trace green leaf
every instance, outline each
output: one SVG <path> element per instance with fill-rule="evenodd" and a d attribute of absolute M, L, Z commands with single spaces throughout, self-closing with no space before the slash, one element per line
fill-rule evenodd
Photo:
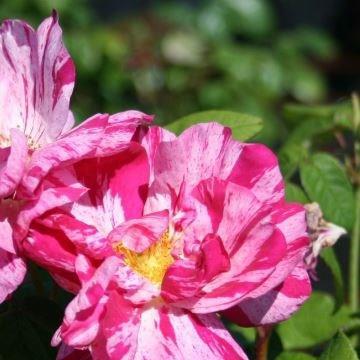
<path fill-rule="evenodd" d="M 285 105 L 283 110 L 283 114 L 285 118 L 289 123 L 294 124 L 303 123 L 309 121 L 318 121 L 324 128 L 327 123 L 329 127 L 333 127 L 337 126 L 349 129 L 351 129 L 352 121 L 352 111 L 351 104 L 348 100 L 338 104 L 332 105 L 313 106 L 294 104 L 289 104 Z M 319 131 L 316 127 L 313 131 Z"/>
<path fill-rule="evenodd" d="M 226 20 L 231 23 L 233 30 L 238 31 L 248 36 L 258 38 L 264 37 L 268 36 L 274 28 L 275 18 L 272 8 L 268 2 L 263 0 L 252 0 L 250 4 L 247 0 L 223 0 L 218 3 L 229 8 L 225 15 L 227 15 Z"/>
<path fill-rule="evenodd" d="M 237 339 L 239 339 L 246 342 L 247 343 L 254 344 L 256 337 L 256 332 L 255 328 L 247 327 L 249 328 L 241 327 L 233 323 L 231 323 L 225 319 L 223 319 L 225 324 L 225 325 L 231 334 Z"/>
<path fill-rule="evenodd" d="M 272 331 L 271 335 L 270 335 L 268 351 L 268 360 L 276 360 L 278 356 L 282 353 L 284 349 L 282 344 L 281 339 L 277 332 L 273 331 Z"/>
<path fill-rule="evenodd" d="M 337 311 L 344 302 L 344 287 L 342 273 L 336 254 L 333 248 L 327 248 L 322 251 L 320 256 L 330 270 L 333 278 L 335 289 L 336 306 L 335 311 Z"/>
<path fill-rule="evenodd" d="M 313 57 L 317 57 L 325 59 L 328 59 L 336 55 L 336 47 L 334 42 L 332 38 L 327 34 L 317 29 L 309 28 L 300 28 L 292 32 L 293 36 L 293 41 L 295 41 L 297 46 L 302 53 L 305 52 L 312 55 Z"/>
<path fill-rule="evenodd" d="M 350 230 L 354 221 L 354 197 L 352 187 L 343 167 L 336 158 L 324 153 L 317 153 L 310 158 L 300 166 L 300 175 L 302 184 L 310 199 L 319 203 L 324 214 L 325 219 Z"/>
<path fill-rule="evenodd" d="M 307 118 L 311 118 L 324 117 L 330 119 L 332 115 L 333 117 L 335 105 L 328 106 L 324 105 L 320 106 L 313 106 L 298 104 L 293 104 L 285 104 L 283 108 L 283 113 L 285 118 L 289 120 L 300 121 Z"/>
<path fill-rule="evenodd" d="M 305 353 L 299 352 L 284 352 L 278 356 L 275 360 L 315 360 L 317 359 L 313 356 Z"/>
<path fill-rule="evenodd" d="M 331 296 L 325 293 L 319 292 L 313 292 L 311 297 L 293 317 L 279 325 L 277 330 L 283 343 L 284 349 L 289 350 L 308 348 L 328 340 L 335 334 L 338 328 L 349 322 L 350 316 L 350 311 L 347 307 L 343 306 L 334 315 L 335 301 Z"/>
<path fill-rule="evenodd" d="M 319 358 L 319 360 L 358 360 L 358 357 L 349 340 L 341 330 L 331 341 L 329 345 Z"/>
<path fill-rule="evenodd" d="M 286 195 L 286 200 L 290 202 L 298 202 L 303 204 L 308 203 L 309 203 L 309 200 L 304 192 L 301 188 L 301 187 L 297 185 L 287 181 L 285 189 Z"/>
<path fill-rule="evenodd" d="M 298 63 L 296 67 L 292 68 L 288 73 L 289 77 L 289 83 L 291 92 L 295 98 L 302 102 L 315 102 L 320 101 L 325 98 L 326 92 L 326 84 L 324 79 L 321 74 L 309 66 L 305 64 Z"/>
<path fill-rule="evenodd" d="M 281 148 L 278 155 L 281 171 L 285 179 L 290 179 L 295 172 L 298 168 L 302 160 L 308 156 L 308 152 L 307 148 L 299 144 L 293 143 L 288 143 Z"/>
<path fill-rule="evenodd" d="M 260 118 L 250 115 L 229 111 L 222 111 L 213 110 L 209 111 L 204 111 L 188 115 L 177 120 L 167 125 L 166 128 L 169 130 L 179 134 L 189 127 L 195 124 L 200 123 L 217 122 L 232 129 L 233 137 L 238 140 L 243 141 L 250 139 L 261 131 L 262 127 L 262 121 Z"/>
<path fill-rule="evenodd" d="M 290 179 L 297 169 L 302 161 L 307 158 L 314 139 L 317 139 L 320 134 L 326 133 L 333 128 L 333 124 L 326 119 L 322 118 L 316 118 L 304 121 L 291 132 L 287 138 L 286 142 L 279 151 L 279 159 L 282 172 L 286 179 Z"/>
<path fill-rule="evenodd" d="M 333 124 L 326 119 L 322 118 L 314 119 L 307 120 L 303 122 L 291 133 L 286 142 L 286 145 L 291 144 L 300 144 L 304 146 L 310 147 L 312 138 L 316 137 L 321 134 L 325 133 L 329 131 L 333 128 Z"/>

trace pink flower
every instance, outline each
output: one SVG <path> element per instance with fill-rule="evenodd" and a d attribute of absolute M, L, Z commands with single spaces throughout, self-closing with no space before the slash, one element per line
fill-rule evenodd
<path fill-rule="evenodd" d="M 36 149 L 54 141 L 73 126 L 74 120 L 69 108 L 69 103 L 75 80 L 75 72 L 73 63 L 62 41 L 62 32 L 59 26 L 56 13 L 51 17 L 45 20 L 35 32 L 27 23 L 16 20 L 5 20 L 0 28 L 0 106 L 1 110 L 0 133 L 0 147 L 4 156 L 1 157 L 0 188 L 0 197 L 5 197 L 14 192 L 23 175 L 28 152 Z"/>
<path fill-rule="evenodd" d="M 25 263 L 17 254 L 17 248 L 12 239 L 12 227 L 19 205 L 14 199 L 14 193 L 23 177 L 29 157 L 38 148 L 54 141 L 74 125 L 73 117 L 69 109 L 69 102 L 73 87 L 75 75 L 73 63 L 62 43 L 61 32 L 55 12 L 52 17 L 45 20 L 35 32 L 28 24 L 17 20 L 10 20 L 4 21 L 0 28 L 0 190 L 0 226 L 2 235 L 0 243 L 1 260 L 0 277 L 1 288 L 0 303 L 13 292 L 22 281 L 25 274 Z"/>
<path fill-rule="evenodd" d="M 9 200 L 0 199 L 0 231 L 1 235 L 0 248 L 0 303 L 7 299 L 23 280 L 26 272 L 26 266 L 22 258 L 17 255 L 17 250 L 13 242 L 12 235 L 13 231 L 12 228 L 14 224 L 16 214 L 18 210 L 17 208 L 17 204 Z"/>
<path fill-rule="evenodd" d="M 75 66 L 62 42 L 62 32 L 55 11 L 52 16 L 43 21 L 36 31 L 24 22 L 16 20 L 6 20 L 0 28 L 0 106 L 1 110 L 0 133 L 0 198 L 5 198 L 17 190 L 17 198 L 32 198 L 42 179 L 51 169 L 73 162 L 85 157 L 101 156 L 118 150 L 130 141 L 138 125 L 152 121 L 152 117 L 136 111 L 131 111 L 110 116 L 105 114 L 97 114 L 72 130 L 74 119 L 69 106 L 75 78 Z"/>
<path fill-rule="evenodd" d="M 223 326 L 217 314 L 223 310 L 239 323 L 247 325 L 273 323 L 289 317 L 311 293 L 310 282 L 303 265 L 303 258 L 310 241 L 306 232 L 305 211 L 301 205 L 285 203 L 284 188 L 276 157 L 264 145 L 240 143 L 232 139 L 230 129 L 211 123 L 192 127 L 177 137 L 159 128 L 150 128 L 146 134 L 138 134 L 141 145 L 134 143 L 127 149 L 101 159 L 85 159 L 65 169 L 73 179 L 58 193 L 71 192 L 71 186 L 89 190 L 77 195 L 67 204 L 56 198 L 48 207 L 45 198 L 33 203 L 20 213 L 17 232 L 24 252 L 35 261 L 46 268 L 64 288 L 77 294 L 66 310 L 64 320 L 53 339 L 54 345 L 64 342 L 70 347 L 90 350 L 94 359 L 163 359 L 172 358 L 247 359 L 245 355 Z M 48 176 L 46 181 L 54 187 L 56 180 Z M 61 177 L 53 170 L 52 177 Z"/>
<path fill-rule="evenodd" d="M 24 22 L 16 20 L 7 20 L 0 27 L 0 194 L 1 228 L 6 228 L 6 235 L 0 239 L 0 250 L 3 254 L 0 272 L 0 283 L 3 284 L 0 302 L 20 284 L 25 272 L 24 262 L 18 256 L 17 244 L 12 243 L 12 230 L 9 224 L 8 202 L 12 202 L 11 209 L 16 209 L 26 201 L 37 202 L 40 196 L 49 203 L 52 199 L 66 203 L 78 198 L 85 190 L 71 185 L 72 177 L 67 173 L 57 179 L 57 190 L 48 186 L 49 182 L 42 184 L 43 178 L 54 169 L 76 162 L 84 158 L 107 156 L 128 146 L 139 125 L 153 121 L 152 117 L 136 111 L 128 111 L 110 116 L 106 114 L 97 114 L 72 130 L 74 119 L 68 107 L 75 80 L 75 71 L 73 63 L 62 41 L 62 32 L 58 22 L 58 15 L 54 12 L 52 16 L 44 21 L 36 31 Z M 69 191 L 60 191 L 65 185 L 70 187 Z M 11 212 L 11 218 L 16 218 L 16 210 Z M 8 276 L 9 272 L 15 274 L 11 280 Z M 42 204 L 43 208 L 51 205 Z"/>

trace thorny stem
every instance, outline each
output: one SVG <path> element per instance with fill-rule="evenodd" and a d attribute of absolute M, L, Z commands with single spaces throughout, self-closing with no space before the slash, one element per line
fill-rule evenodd
<path fill-rule="evenodd" d="M 256 354 L 256 360 L 267 360 L 268 356 L 268 352 L 269 342 L 272 331 L 272 326 L 262 326 L 256 328 L 257 332 L 256 339 L 256 346 L 255 350 Z"/>

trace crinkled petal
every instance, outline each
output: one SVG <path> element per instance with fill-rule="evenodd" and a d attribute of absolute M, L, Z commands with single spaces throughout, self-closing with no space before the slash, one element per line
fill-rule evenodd
<path fill-rule="evenodd" d="M 90 352 L 86 350 L 78 350 L 68 346 L 66 344 L 62 343 L 59 348 L 57 355 L 56 360 L 92 360 L 92 358 Z"/>
<path fill-rule="evenodd" d="M 113 253 L 109 241 L 93 226 L 86 224 L 67 214 L 60 211 L 53 214 L 50 214 L 43 220 L 49 228 L 61 230 L 76 248 L 78 253 L 82 253 L 96 259 L 103 259 Z"/>
<path fill-rule="evenodd" d="M 209 282 L 216 276 L 222 273 L 230 270 L 231 265 L 231 261 L 227 252 L 225 248 L 222 239 L 218 235 L 214 234 L 208 234 L 202 242 L 201 244 L 201 248 L 203 256 L 204 281 Z"/>
<path fill-rule="evenodd" d="M 70 128 L 69 117 L 69 106 L 70 98 L 72 94 L 75 80 L 75 68 L 72 60 L 62 41 L 62 31 L 59 25 L 57 14 L 54 12 L 52 16 L 41 23 L 37 31 L 38 47 L 38 75 L 39 99 L 42 103 L 41 110 L 42 119 L 46 122 L 45 134 L 47 143 L 53 141 L 60 135 Z"/>
<path fill-rule="evenodd" d="M 94 360 L 140 359 L 156 360 L 163 360 L 172 359 L 176 360 L 191 359 L 247 359 L 247 357 L 239 346 L 225 329 L 216 315 L 205 315 L 197 316 L 179 309 L 170 309 L 166 307 L 147 307 L 142 310 L 129 307 L 118 296 L 116 303 L 111 306 L 104 318 L 100 335 L 91 347 Z"/>
<path fill-rule="evenodd" d="M 154 284 L 146 278 L 136 272 L 128 266 L 122 261 L 118 266 L 117 270 L 114 275 L 113 280 L 115 286 L 122 292 L 124 299 L 129 301 L 136 305 L 148 303 L 160 295 L 160 290 L 158 286 Z"/>
<path fill-rule="evenodd" d="M 224 247 L 220 237 L 214 234 L 208 234 L 201 244 L 200 251 L 197 257 L 194 257 L 176 260 L 169 268 L 166 273 L 162 283 L 161 297 L 169 303 L 173 303 L 184 299 L 191 298 L 196 295 L 196 293 L 200 291 L 202 287 L 216 276 L 230 269 L 230 259 Z"/>
<path fill-rule="evenodd" d="M 114 229 L 109 235 L 109 239 L 113 246 L 120 244 L 130 250 L 140 253 L 144 251 L 159 240 L 163 234 L 167 231 L 169 223 L 169 213 L 167 209 L 163 211 L 146 215 L 138 219 L 128 220 Z"/>
<path fill-rule="evenodd" d="M 73 114 L 72 111 L 69 111 L 68 115 L 67 120 L 62 130 L 61 136 L 65 134 L 73 128 L 75 124 L 75 119 Z"/>
<path fill-rule="evenodd" d="M 144 126 L 146 127 L 152 123 L 154 117 L 135 110 L 130 110 L 122 112 L 109 116 L 109 121 L 96 153 L 97 156 L 107 156 L 115 154 L 127 148 L 129 144 L 133 139 L 139 126 Z"/>
<path fill-rule="evenodd" d="M 93 360 L 134 359 L 140 322 L 141 308 L 136 308 L 129 302 L 123 299 L 123 297 L 116 292 L 112 292 L 107 303 L 101 323 L 98 335 L 90 347 Z"/>
<path fill-rule="evenodd" d="M 75 272 L 76 248 L 60 230 L 46 227 L 46 221 L 40 218 L 32 223 L 31 228 L 29 232 L 21 244 L 24 255 L 49 271 L 50 275 L 52 276 L 59 286 L 72 293 L 77 293 L 80 287 L 80 282 Z"/>
<path fill-rule="evenodd" d="M 145 208 L 145 212 L 164 210 L 164 204 L 167 204 L 166 208 L 172 209 L 172 193 L 178 194 L 184 181 L 187 185 L 189 191 L 202 180 L 209 178 L 214 176 L 224 180 L 229 176 L 238 158 L 243 145 L 232 140 L 231 135 L 231 130 L 215 123 L 209 123 L 196 125 L 184 131 L 177 139 L 161 143 L 158 147 L 154 162 L 155 181 L 151 187 L 148 201 Z"/>
<path fill-rule="evenodd" d="M 26 272 L 26 265 L 23 259 L 19 257 L 4 250 L 0 249 L 0 304 L 9 297 L 8 296 L 12 294 L 22 282 L 25 276 Z"/>
<path fill-rule="evenodd" d="M 104 261 L 91 278 L 81 289 L 78 294 L 67 307 L 65 311 L 65 315 L 63 323 L 53 337 L 52 344 L 57 346 L 62 340 L 69 346 L 81 348 L 90 345 L 96 337 L 99 330 L 99 326 L 100 319 L 104 311 L 108 298 L 106 292 L 110 282 L 120 262 L 116 257 L 109 257 Z"/>
<path fill-rule="evenodd" d="M 69 132 L 61 138 L 54 142 L 46 145 L 34 152 L 28 165 L 28 170 L 22 181 L 22 192 L 30 196 L 37 188 L 43 178 L 53 169 L 61 165 L 73 163 L 80 160 L 85 157 L 90 157 L 95 155 L 98 146 L 108 122 L 108 115 L 103 115 L 99 114 L 92 117 Z"/>
<path fill-rule="evenodd" d="M 128 145 L 127 149 L 115 155 L 102 158 L 85 159 L 74 165 L 76 176 L 79 182 L 89 190 L 81 199 L 72 205 L 70 212 L 77 220 L 82 222 L 87 225 L 95 227 L 100 234 L 105 237 L 115 228 L 127 220 L 139 218 L 143 215 L 143 209 L 144 203 L 147 193 L 149 174 L 149 166 L 145 150 L 138 144 L 133 143 Z"/>
<path fill-rule="evenodd" d="M 30 144 L 37 146 L 53 141 L 62 133 L 68 118 L 70 97 L 74 86 L 75 72 L 73 63 L 62 41 L 62 32 L 55 12 L 51 17 L 47 18 L 35 32 L 26 22 L 15 20 L 8 20 L 3 23 L 0 29 L 0 107 L 2 111 L 1 116 L 7 121 L 1 122 L 0 133 L 7 137 L 10 128 L 17 128 L 28 136 Z"/>
<path fill-rule="evenodd" d="M 187 308 L 196 313 L 204 313 L 213 312 L 229 308 L 236 304 L 249 293 L 260 286 L 275 270 L 276 266 L 284 255 L 286 251 L 286 244 L 281 232 L 275 229 L 270 225 L 264 225 L 260 224 L 258 228 L 254 228 L 248 235 L 242 249 L 230 258 L 230 267 L 229 271 L 221 273 L 203 287 L 201 292 L 192 298 L 176 303 L 176 306 Z"/>
<path fill-rule="evenodd" d="M 15 191 L 23 176 L 27 159 L 28 153 L 27 141 L 25 136 L 22 132 L 17 129 L 11 129 L 10 132 L 11 140 L 11 144 L 10 148 L 0 149 L 3 152 L 2 157 L 0 154 L 0 198 L 5 198 L 12 194 Z M 0 134 L 0 147 L 1 145 L 1 132 Z M 8 154 L 3 154 L 6 152 Z"/>
<path fill-rule="evenodd" d="M 243 148 L 237 162 L 227 180 L 233 182 L 234 182 L 251 190 L 261 202 L 273 204 L 278 202 L 284 198 L 284 185 L 277 158 L 275 154 L 267 147 L 261 144 L 244 144 Z"/>
<path fill-rule="evenodd" d="M 278 262 L 273 273 L 258 287 L 251 292 L 250 297 L 259 297 L 281 284 L 292 272 L 296 266 L 303 263 L 304 256 L 309 247 L 309 240 L 306 228 L 305 211 L 303 205 L 292 203 L 283 203 L 275 207 L 270 215 L 271 221 L 282 234 L 287 244 L 287 248 L 285 256 Z"/>
<path fill-rule="evenodd" d="M 203 282 L 203 270 L 196 260 L 190 259 L 182 259 L 174 262 L 169 268 L 166 273 L 162 283 L 161 296 L 167 303 L 174 303 L 180 300 L 191 298 L 199 291 Z"/>
<path fill-rule="evenodd" d="M 58 286 L 62 288 L 66 291 L 72 294 L 77 294 L 79 291 L 81 287 L 79 280 L 76 274 L 72 271 L 59 270 L 51 271 L 53 270 L 48 270 L 53 279 L 57 284 Z"/>
<path fill-rule="evenodd" d="M 274 324 L 287 319 L 295 312 L 299 309 L 302 304 L 307 300 L 311 293 L 311 283 L 307 272 L 303 266 L 299 265 L 294 270 L 285 280 L 282 284 L 261 296 L 253 298 L 246 298 L 238 305 L 223 312 L 222 314 L 233 322 L 241 326 L 257 326 L 270 324 Z"/>
<path fill-rule="evenodd" d="M 73 164 L 85 158 L 103 157 L 117 154 L 131 146 L 131 140 L 136 130 L 139 125 L 150 121 L 148 115 L 135 111 L 128 111 L 110 116 L 99 114 L 95 115 L 75 128 L 68 132 L 56 141 L 35 151 L 28 166 L 28 171 L 22 182 L 23 193 L 28 195 L 34 192 L 44 177 L 51 170 L 60 166 Z"/>
<path fill-rule="evenodd" d="M 86 284 L 94 276 L 97 266 L 92 263 L 89 258 L 82 254 L 79 254 L 76 259 L 75 264 L 76 272 L 78 276 L 78 277 L 82 284 Z"/>
<path fill-rule="evenodd" d="M 70 272 L 74 272 L 75 270 L 76 248 L 61 231 L 46 227 L 40 219 L 39 220 L 34 221 L 28 234 L 22 242 L 22 249 L 28 258 L 40 265 L 51 271 L 63 270 Z"/>
<path fill-rule="evenodd" d="M 1 111 L 0 134 L 8 140 L 10 136 L 10 129 L 15 128 L 27 135 L 35 135 L 40 129 L 40 134 L 43 129 L 43 125 L 41 120 L 35 113 L 35 102 L 38 96 L 38 90 L 36 85 L 38 66 L 37 40 L 35 31 L 26 23 L 18 20 L 5 20 L 0 28 L 0 105 Z"/>
<path fill-rule="evenodd" d="M 167 130 L 158 126 L 152 126 L 141 130 L 146 133 L 140 135 L 140 141 L 141 145 L 145 148 L 148 155 L 149 162 L 150 166 L 150 183 L 154 182 L 154 165 L 156 153 L 160 144 L 164 142 L 175 140 L 176 139 L 176 135 Z"/>
<path fill-rule="evenodd" d="M 87 192 L 87 189 L 80 184 L 74 176 L 74 173 L 68 168 L 67 168 L 47 176 L 47 180 L 43 185 L 43 189 L 35 200 L 28 201 L 21 210 L 18 217 L 16 226 L 14 236 L 17 241 L 21 241 L 26 235 L 32 221 L 46 212 L 53 209 L 75 201 Z"/>

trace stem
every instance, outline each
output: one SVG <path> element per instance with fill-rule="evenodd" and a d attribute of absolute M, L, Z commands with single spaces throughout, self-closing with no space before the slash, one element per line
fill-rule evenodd
<path fill-rule="evenodd" d="M 357 93 L 353 93 L 352 96 L 353 117 L 353 125 L 355 136 L 358 130 L 360 126 L 360 102 L 359 97 Z"/>
<path fill-rule="evenodd" d="M 256 346 L 255 353 L 256 351 L 256 360 L 267 360 L 268 356 L 268 350 L 269 342 L 272 331 L 272 327 L 270 326 L 260 326 L 262 327 L 257 327 Z"/>
<path fill-rule="evenodd" d="M 356 313 L 359 308 L 359 279 L 360 263 L 359 259 L 360 255 L 360 186 L 358 186 L 356 190 L 355 197 L 355 222 L 352 234 L 350 246 L 349 279 L 349 301 L 350 309 L 352 313 Z M 351 339 L 352 343 L 355 348 L 359 340 L 359 335 L 354 335 Z"/>
<path fill-rule="evenodd" d="M 360 265 L 359 261 L 360 253 L 360 185 L 357 181 L 357 177 L 355 180 L 355 221 L 351 238 L 349 260 L 349 302 L 350 308 L 352 312 L 357 312 L 359 308 L 359 277 Z M 360 125 L 360 105 L 359 98 L 356 93 L 352 95 L 353 113 L 353 120 L 355 140 L 354 146 L 355 170 L 356 174 L 360 169 L 360 160 L 359 156 L 360 150 L 360 146 L 359 139 L 357 139 L 357 131 Z"/>
<path fill-rule="evenodd" d="M 352 234 L 350 248 L 350 264 L 349 273 L 350 277 L 349 292 L 349 299 L 350 309 L 354 312 L 358 311 L 359 303 L 359 275 L 360 267 L 359 260 L 360 252 L 359 254 L 360 246 L 360 187 L 358 187 L 355 194 L 355 222 Z"/>
<path fill-rule="evenodd" d="M 355 178 L 353 179 L 355 186 L 355 221 L 351 237 L 349 259 L 349 304 L 351 312 L 355 313 L 359 311 L 359 298 L 360 294 L 359 290 L 360 252 L 360 181 L 359 183 L 360 175 L 360 139 L 358 138 L 360 125 L 360 103 L 358 95 L 356 93 L 352 94 L 353 116 L 353 130 L 355 139 L 354 144 L 354 168 Z M 359 335 L 354 335 L 351 339 L 353 346 L 356 347 L 359 340 Z"/>

